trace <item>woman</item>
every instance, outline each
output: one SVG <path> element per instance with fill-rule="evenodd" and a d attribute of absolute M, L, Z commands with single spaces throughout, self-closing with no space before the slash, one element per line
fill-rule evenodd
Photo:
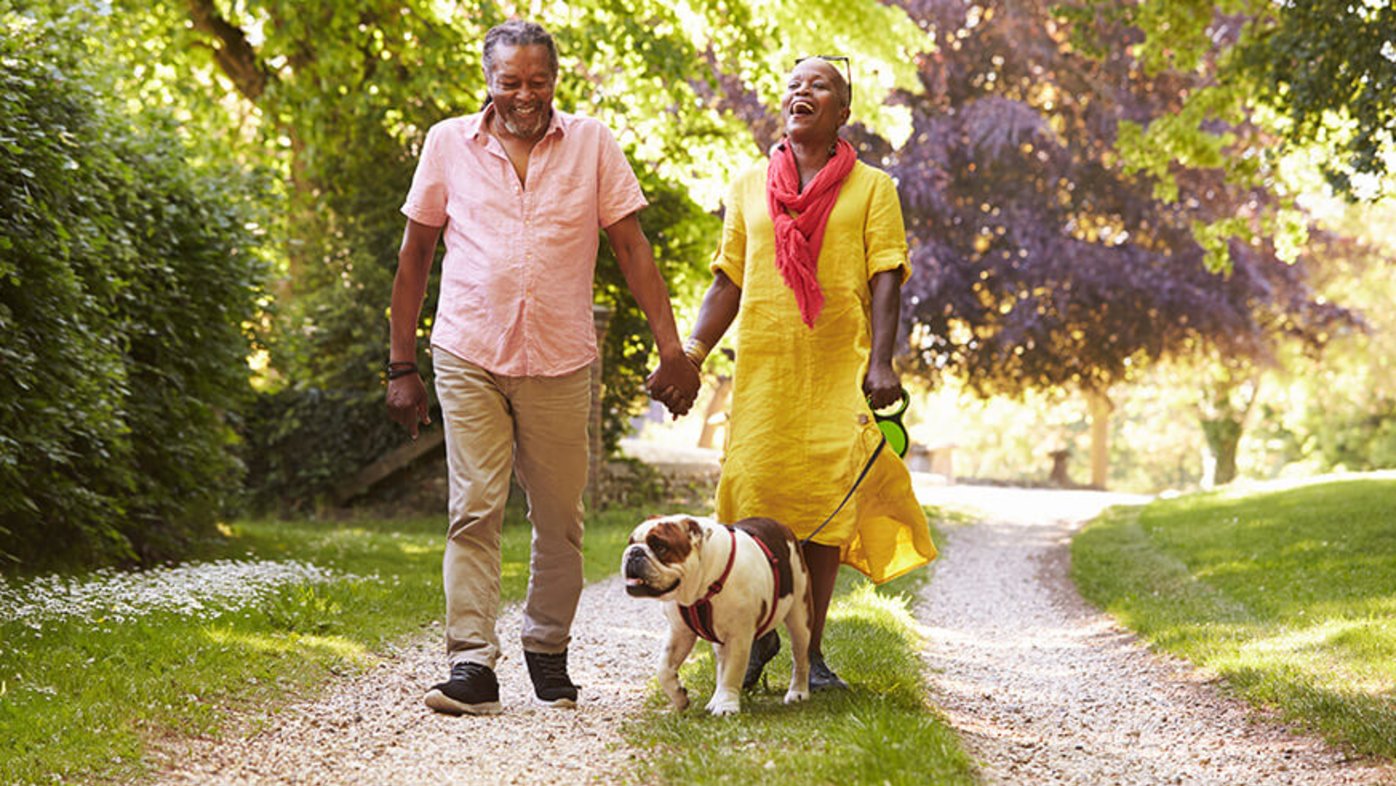
<path fill-rule="evenodd" d="M 731 187 L 713 281 L 685 350 L 698 366 L 741 312 L 727 450 L 717 496 L 717 515 L 722 522 L 763 515 L 787 524 L 801 540 L 812 578 L 811 689 L 847 688 L 823 659 L 822 634 L 839 564 L 848 564 L 880 583 L 928 563 L 936 553 L 905 467 L 893 451 L 879 447 L 883 439 L 870 411 L 899 401 L 901 382 L 891 363 L 898 324 L 901 285 L 910 273 L 902 216 L 894 184 L 886 173 L 857 161 L 853 147 L 837 135 L 849 116 L 850 85 L 827 59 L 809 58 L 796 62 L 780 106 L 785 135 L 768 162 L 740 174 Z M 751 688 L 780 646 L 774 630 L 755 642 L 744 685 Z"/>

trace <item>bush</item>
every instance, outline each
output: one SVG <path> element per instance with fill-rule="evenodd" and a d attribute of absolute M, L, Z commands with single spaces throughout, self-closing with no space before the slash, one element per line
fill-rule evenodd
<path fill-rule="evenodd" d="M 263 273 L 251 227 L 251 177 L 194 166 L 170 119 L 155 115 L 123 116 L 107 103 L 100 66 L 90 66 L 97 39 L 76 20 L 41 20 L 0 8 L 0 320 L 0 553 L 31 568 L 59 562 L 146 562 L 174 558 L 194 538 L 211 529 L 222 505 L 238 490 L 241 474 L 224 414 L 240 405 L 248 389 L 249 324 L 255 312 Z"/>

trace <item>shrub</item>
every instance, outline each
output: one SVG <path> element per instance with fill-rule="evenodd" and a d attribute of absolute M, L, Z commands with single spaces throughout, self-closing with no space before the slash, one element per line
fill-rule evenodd
<path fill-rule="evenodd" d="M 190 540 L 211 529 L 221 506 L 237 490 L 241 475 L 225 413 L 239 406 L 248 389 L 249 330 L 263 276 L 249 208 L 255 183 L 249 175 L 196 165 L 170 119 L 156 114 L 123 115 L 106 99 L 100 61 L 92 66 L 95 38 L 76 20 L 44 20 L 0 8 L 0 313 L 0 526 L 0 554 L 31 567 L 60 562 L 154 561 L 176 557 Z"/>

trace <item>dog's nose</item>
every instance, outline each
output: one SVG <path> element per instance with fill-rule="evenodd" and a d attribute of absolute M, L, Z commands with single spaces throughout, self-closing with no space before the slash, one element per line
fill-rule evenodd
<path fill-rule="evenodd" d="M 633 547 L 626 552 L 624 563 L 624 571 L 626 576 L 635 576 L 642 573 L 646 563 L 646 559 L 643 550 L 637 547 Z"/>

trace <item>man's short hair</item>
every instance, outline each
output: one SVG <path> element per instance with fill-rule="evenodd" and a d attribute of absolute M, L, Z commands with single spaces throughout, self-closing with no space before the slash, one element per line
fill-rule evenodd
<path fill-rule="evenodd" d="M 496 49 L 499 45 L 514 46 L 542 45 L 547 48 L 553 74 L 557 75 L 559 67 L 557 50 L 552 36 L 539 24 L 519 19 L 512 19 L 490 29 L 485 35 L 482 61 L 486 79 L 490 78 L 494 70 Z"/>

